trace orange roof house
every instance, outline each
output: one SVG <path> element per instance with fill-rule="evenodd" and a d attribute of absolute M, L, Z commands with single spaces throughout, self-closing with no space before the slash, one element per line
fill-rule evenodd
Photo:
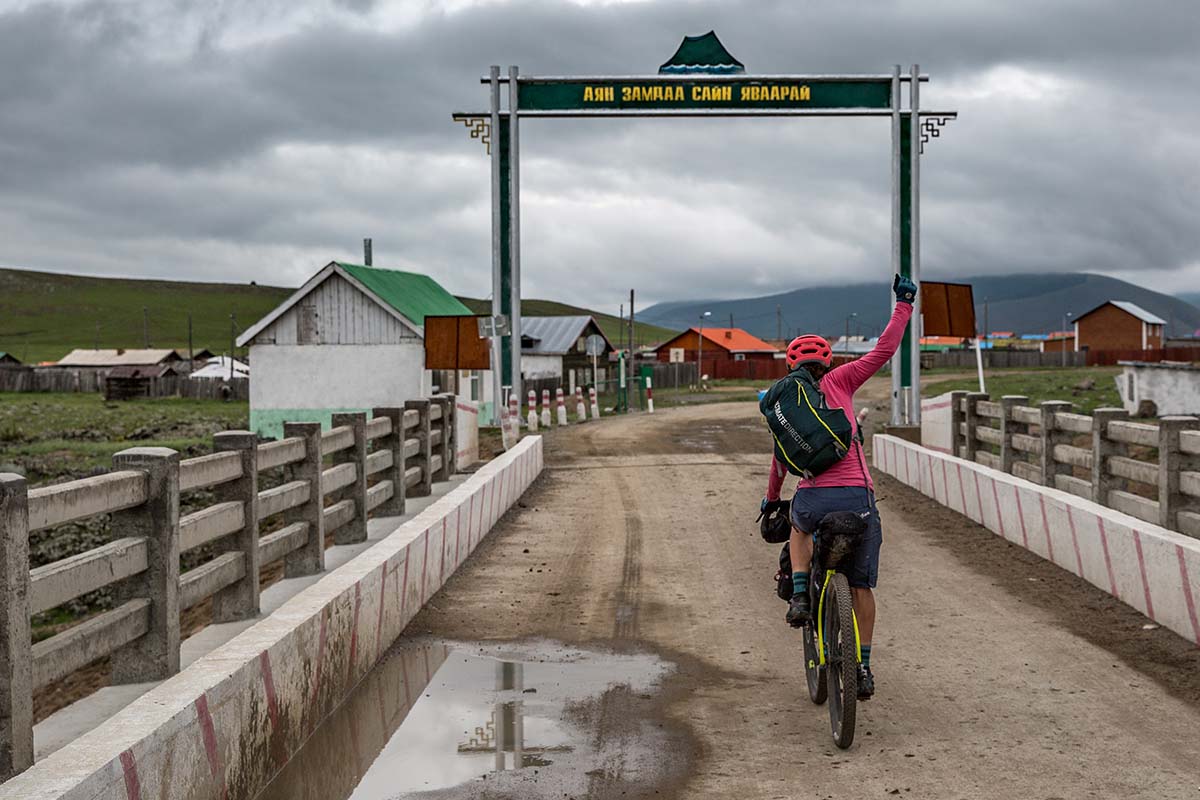
<path fill-rule="evenodd" d="M 705 359 L 722 356 L 732 361 L 755 360 L 772 360 L 781 355 L 783 351 L 739 328 L 706 327 L 702 329 L 693 327 L 656 348 L 656 357 L 659 362 L 680 361 L 695 361 L 702 337 Z"/>

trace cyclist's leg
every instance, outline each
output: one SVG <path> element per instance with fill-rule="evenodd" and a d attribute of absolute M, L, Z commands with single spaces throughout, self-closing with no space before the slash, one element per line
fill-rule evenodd
<path fill-rule="evenodd" d="M 807 571 L 811 564 L 813 549 L 813 538 L 811 534 L 801 530 L 793 525 L 789 541 L 789 550 L 793 571 Z"/>
<path fill-rule="evenodd" d="M 872 495 L 869 499 L 869 509 L 871 513 L 866 534 L 855 554 L 854 564 L 848 577 L 852 593 L 854 609 L 862 645 L 867 646 L 872 645 L 876 611 L 876 606 L 873 590 L 877 583 L 879 555 L 882 541 L 882 533 L 879 515 Z"/>

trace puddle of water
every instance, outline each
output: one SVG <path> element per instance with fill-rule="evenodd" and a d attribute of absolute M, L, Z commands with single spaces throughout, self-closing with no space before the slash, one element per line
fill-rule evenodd
<path fill-rule="evenodd" d="M 415 797 L 511 796 L 526 798 L 589 795 L 598 783 L 653 783 L 662 766 L 666 736 L 656 722 L 637 718 L 636 707 L 645 708 L 650 695 L 672 667 L 653 655 L 600 653 L 542 643 L 517 649 L 422 641 L 395 647 L 312 736 L 257 800 L 304 797 L 325 800 L 390 800 Z"/>

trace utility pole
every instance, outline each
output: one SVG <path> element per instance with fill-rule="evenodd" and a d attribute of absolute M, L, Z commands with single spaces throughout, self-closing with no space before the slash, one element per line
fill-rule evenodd
<path fill-rule="evenodd" d="M 99 350 L 100 328 L 100 322 L 95 322 L 94 349 L 98 351 Z"/>
<path fill-rule="evenodd" d="M 190 312 L 188 315 L 188 340 L 189 362 L 189 372 L 195 371 L 193 339 L 193 317 Z"/>
<path fill-rule="evenodd" d="M 230 338 L 229 361 L 229 377 L 231 381 L 234 376 L 234 351 L 236 339 L 236 321 L 235 314 L 230 313 Z"/>
<path fill-rule="evenodd" d="M 364 264 L 367 266 L 372 266 L 373 259 L 372 246 L 372 238 L 364 238 L 363 242 L 364 254 Z"/>
<path fill-rule="evenodd" d="M 628 388 L 636 377 L 633 367 L 634 353 L 634 304 L 635 292 L 633 288 L 630 291 L 630 310 L 628 334 L 629 346 L 629 358 L 626 366 L 627 370 L 627 376 L 626 385 L 628 394 Z M 639 408 L 641 407 L 640 392 L 634 392 L 634 395 L 638 397 L 639 403 Z M 626 405 L 628 410 L 629 406 L 628 399 Z"/>
<path fill-rule="evenodd" d="M 984 297 L 984 315 L 983 336 L 984 340 L 988 339 L 990 335 L 990 331 L 988 319 L 988 298 Z"/>
<path fill-rule="evenodd" d="M 734 328 L 734 317 L 732 313 L 730 313 L 729 318 L 729 328 L 732 329 Z"/>
<path fill-rule="evenodd" d="M 143 321 L 144 347 L 148 349 L 150 346 L 149 327 L 148 318 L 148 308 L 144 306 L 143 309 Z"/>
<path fill-rule="evenodd" d="M 783 330 L 782 321 L 781 304 L 777 304 L 776 312 L 777 322 L 777 335 L 776 339 L 782 341 L 783 337 L 782 330 Z"/>

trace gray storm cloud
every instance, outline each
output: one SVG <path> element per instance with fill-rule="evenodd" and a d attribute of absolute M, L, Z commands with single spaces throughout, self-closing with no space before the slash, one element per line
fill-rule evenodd
<path fill-rule="evenodd" d="M 923 243 L 926 271 L 943 276 L 1057 270 L 1152 276 L 1167 291 L 1200 283 L 1200 90 L 1195 89 L 1200 33 L 1191 2 L 1065 2 L 679 3 L 196 3 L 136 1 L 0 4 L 0 265 L 107 274 L 295 284 L 332 257 L 356 257 L 362 236 L 375 238 L 376 263 L 428 271 L 457 293 L 488 293 L 490 203 L 487 157 L 449 113 L 483 108 L 487 97 L 477 80 L 490 63 L 518 63 L 527 74 L 645 73 L 670 56 L 682 35 L 714 29 L 751 72 L 879 72 L 917 60 L 933 76 L 924 103 L 961 112 L 923 160 Z M 608 308 L 634 286 L 645 301 L 762 294 L 813 284 L 876 279 L 888 270 L 889 188 L 887 125 L 876 120 L 544 121 L 522 128 L 525 293 Z"/>

